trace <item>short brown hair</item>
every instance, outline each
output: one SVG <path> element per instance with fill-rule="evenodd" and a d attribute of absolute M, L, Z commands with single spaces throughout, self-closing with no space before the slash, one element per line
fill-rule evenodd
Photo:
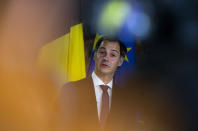
<path fill-rule="evenodd" d="M 127 49 L 123 42 L 116 37 L 112 36 L 104 36 L 102 37 L 98 40 L 96 44 L 95 51 L 97 51 L 103 41 L 116 42 L 118 42 L 120 47 L 120 56 L 125 57 L 126 53 L 127 53 Z"/>

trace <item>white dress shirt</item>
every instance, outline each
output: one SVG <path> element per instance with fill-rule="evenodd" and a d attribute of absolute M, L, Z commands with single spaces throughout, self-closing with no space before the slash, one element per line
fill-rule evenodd
<path fill-rule="evenodd" d="M 102 94 L 103 92 L 99 85 L 106 85 L 110 87 L 109 89 L 108 87 L 107 93 L 108 91 L 109 99 L 110 103 L 109 104 L 110 107 L 109 108 L 110 110 L 111 105 L 112 91 L 113 84 L 112 80 L 113 81 L 112 79 L 108 84 L 104 84 L 104 83 L 95 73 L 94 71 L 92 74 L 92 76 L 94 87 L 95 93 L 97 105 L 98 117 L 100 119 L 101 106 L 102 102 Z"/>

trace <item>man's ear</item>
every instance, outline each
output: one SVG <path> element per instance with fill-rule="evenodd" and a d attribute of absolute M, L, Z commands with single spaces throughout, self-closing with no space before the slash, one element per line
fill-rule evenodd
<path fill-rule="evenodd" d="M 124 60 L 124 57 L 120 57 L 120 60 L 118 66 L 121 66 Z"/>

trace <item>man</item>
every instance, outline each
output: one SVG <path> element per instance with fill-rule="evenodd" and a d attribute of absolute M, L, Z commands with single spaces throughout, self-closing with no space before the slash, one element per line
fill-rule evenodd
<path fill-rule="evenodd" d="M 103 37 L 99 39 L 96 45 L 95 53 L 94 55 L 95 67 L 94 71 L 91 76 L 79 81 L 69 83 L 64 86 L 61 92 L 61 100 L 62 110 L 63 126 L 63 130 L 74 131 L 83 130 L 87 131 L 116 130 L 124 130 L 124 128 L 128 128 L 125 124 L 129 122 L 127 118 L 136 118 L 134 117 L 130 117 L 126 118 L 128 114 L 127 108 L 123 105 L 127 102 L 123 99 L 125 99 L 125 95 L 121 88 L 118 87 L 114 84 L 113 79 L 115 72 L 118 67 L 122 65 L 125 56 L 127 51 L 125 45 L 121 41 L 116 38 L 112 37 Z M 133 126 L 132 123 L 128 125 Z"/>

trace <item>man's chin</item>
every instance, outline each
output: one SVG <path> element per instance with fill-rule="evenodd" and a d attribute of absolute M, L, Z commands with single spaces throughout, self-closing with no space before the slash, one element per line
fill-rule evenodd
<path fill-rule="evenodd" d="M 102 72 L 101 73 L 105 75 L 112 74 L 112 71 L 105 69 L 100 71 Z"/>

